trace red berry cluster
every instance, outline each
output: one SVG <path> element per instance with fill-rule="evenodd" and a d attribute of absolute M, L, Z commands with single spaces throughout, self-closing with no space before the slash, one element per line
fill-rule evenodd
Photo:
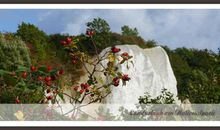
<path fill-rule="evenodd" d="M 120 78 L 116 77 L 113 79 L 113 84 L 114 86 L 118 86 L 120 81 Z"/>
<path fill-rule="evenodd" d="M 90 85 L 87 83 L 81 83 L 79 88 L 79 86 L 76 86 L 72 88 L 76 91 L 79 91 L 77 90 L 81 87 L 80 91 L 79 89 L 80 94 L 83 94 L 85 92 L 89 92 Z"/>
<path fill-rule="evenodd" d="M 120 79 L 123 79 L 121 80 L 125 82 L 130 80 L 130 76 L 129 78 L 128 74 L 125 74 L 120 77 L 117 77 L 113 78 L 113 82 L 112 80 L 113 85 L 117 87 L 119 85 L 120 81 Z"/>
<path fill-rule="evenodd" d="M 129 54 L 126 52 L 125 52 L 121 54 L 121 56 L 123 59 L 124 60 L 128 60 L 129 58 Z"/>
<path fill-rule="evenodd" d="M 60 69 L 62 70 L 57 71 L 56 75 L 46 76 L 44 79 L 45 82 L 47 86 L 51 86 L 51 81 L 53 81 L 57 79 L 57 77 L 58 77 L 64 74 L 64 69 Z M 47 69 L 49 73 L 50 72 L 52 68 L 51 69 L 51 65 L 50 67 L 49 65 Z M 39 78 L 38 76 L 39 81 L 43 79 L 40 75 Z"/>
<path fill-rule="evenodd" d="M 112 53 L 117 53 L 121 51 L 121 49 L 116 47 L 112 47 L 111 49 Z"/>
<path fill-rule="evenodd" d="M 129 81 L 130 80 L 130 76 L 129 78 L 128 74 L 124 74 L 122 77 L 122 80 L 125 81 Z"/>
<path fill-rule="evenodd" d="M 47 100 L 52 100 L 53 98 L 52 94 L 51 96 L 50 94 L 48 97 L 47 95 Z"/>
<path fill-rule="evenodd" d="M 47 77 L 46 76 L 44 80 L 47 86 L 51 86 L 51 78 L 52 77 L 48 76 Z"/>
<path fill-rule="evenodd" d="M 51 92 L 51 87 L 50 89 L 49 85 L 46 91 L 46 92 L 48 95 L 47 94 L 46 98 L 48 101 L 53 99 L 57 93 L 57 89 L 53 89 Z"/>
<path fill-rule="evenodd" d="M 57 76 L 60 76 L 64 74 L 64 69 L 61 69 L 61 70 L 57 72 Z"/>
<path fill-rule="evenodd" d="M 33 64 L 30 68 L 30 71 L 26 71 L 22 72 L 21 77 L 25 79 L 27 79 L 28 75 L 29 76 L 32 78 L 28 78 L 28 81 L 32 80 L 32 83 L 37 83 L 42 82 L 47 86 L 46 93 L 51 93 L 51 89 L 52 81 L 56 80 L 58 77 L 64 74 L 64 69 L 61 69 L 54 74 L 55 73 L 50 71 L 52 71 L 52 66 L 47 66 L 47 71 L 45 71 L 49 74 L 39 75 L 38 76 L 37 70 L 37 66 L 36 68 Z M 46 97 L 48 101 L 49 100 L 53 99 L 53 95 L 50 95 Z M 52 93 L 53 93 L 54 96 L 57 92 L 57 89 L 53 89 Z M 20 103 L 20 101 L 17 97 L 15 101 L 16 103 Z M 30 73 L 35 73 L 34 75 Z M 38 81 L 36 82 L 36 79 Z M 45 76 L 46 75 L 48 76 Z"/>
<path fill-rule="evenodd" d="M 76 64 L 78 60 L 78 57 L 76 55 L 72 55 L 71 58 L 71 60 L 72 64 Z"/>
<path fill-rule="evenodd" d="M 88 92 L 89 90 L 89 86 L 90 88 L 89 84 L 85 83 L 83 83 L 80 85 L 81 87 L 80 93 L 83 94 L 84 92 Z"/>
<path fill-rule="evenodd" d="M 66 39 L 61 41 L 60 43 L 63 45 L 70 45 L 72 43 L 76 43 L 77 41 L 77 39 L 72 39 L 69 37 L 67 38 Z M 78 60 L 79 60 L 78 56 L 72 53 L 72 51 L 69 52 L 71 53 L 69 53 L 71 57 L 71 63 L 75 65 L 75 63 L 76 65 Z"/>
<path fill-rule="evenodd" d="M 87 29 L 86 31 L 86 35 L 90 37 L 92 37 L 95 33 L 96 32 L 90 29 Z"/>
<path fill-rule="evenodd" d="M 68 37 L 64 40 L 60 41 L 61 45 L 67 45 L 71 44 L 72 40 L 72 38 Z"/>

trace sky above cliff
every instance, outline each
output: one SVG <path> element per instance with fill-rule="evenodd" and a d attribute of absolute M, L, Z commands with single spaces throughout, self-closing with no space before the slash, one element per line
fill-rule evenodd
<path fill-rule="evenodd" d="M 143 9 L 135 10 L 102 10 L 98 9 L 94 10 L 68 10 L 28 10 L 19 10 L 13 9 L 9 10 L 0 10 L 0 32 L 15 32 L 17 29 L 17 27 L 22 21 L 27 22 L 34 24 L 44 31 L 49 34 L 58 33 L 67 33 L 75 35 L 85 32 L 86 27 L 85 23 L 95 18 L 99 17 L 105 19 L 109 24 L 111 28 L 111 31 L 121 33 L 121 26 L 126 25 L 137 28 L 141 36 L 146 40 L 156 40 L 159 44 L 168 46 L 173 49 L 178 47 L 182 47 L 195 48 L 202 49 L 207 48 L 217 52 L 217 50 L 220 46 L 220 10 L 177 10 L 162 9 L 164 10 L 155 9 L 141 10 Z"/>

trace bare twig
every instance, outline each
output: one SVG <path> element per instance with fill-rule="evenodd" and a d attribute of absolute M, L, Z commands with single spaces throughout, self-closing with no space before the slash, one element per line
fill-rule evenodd
<path fill-rule="evenodd" d="M 98 102 L 96 101 L 98 100 L 92 100 L 94 101 L 90 101 L 89 103 L 82 105 L 78 107 L 76 107 L 72 109 L 68 112 L 63 115 L 66 115 L 70 113 L 75 110 L 88 105 L 92 103 Z M 100 98 L 104 98 L 108 96 L 111 92 L 108 93 L 104 96 L 103 96 Z"/>

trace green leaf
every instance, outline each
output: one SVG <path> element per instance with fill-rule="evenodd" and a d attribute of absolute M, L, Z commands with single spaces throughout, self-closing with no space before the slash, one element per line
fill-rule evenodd
<path fill-rule="evenodd" d="M 63 94 L 60 93 L 56 94 L 60 97 L 62 101 L 65 101 Z"/>
<path fill-rule="evenodd" d="M 125 86 L 126 85 L 126 81 L 121 81 L 123 82 L 123 86 Z"/>
<path fill-rule="evenodd" d="M 101 76 L 100 78 L 99 76 L 98 81 L 102 84 L 104 84 L 104 82 Z"/>
<path fill-rule="evenodd" d="M 78 99 L 82 96 L 81 95 L 80 92 L 76 92 L 75 98 Z"/>
<path fill-rule="evenodd" d="M 121 64 L 123 64 L 126 60 L 123 59 L 120 63 Z"/>
<path fill-rule="evenodd" d="M 11 73 L 9 72 L 4 70 L 0 70 L 0 75 L 9 74 Z"/>
<path fill-rule="evenodd" d="M 132 63 L 132 64 L 134 68 L 134 64 L 133 61 L 129 61 Z"/>
<path fill-rule="evenodd" d="M 3 78 L 6 84 L 9 85 L 15 86 L 17 84 L 17 80 L 15 78 L 8 74 L 4 74 L 6 75 L 3 75 Z"/>
<path fill-rule="evenodd" d="M 123 73 L 119 72 L 116 74 L 120 77 L 123 75 L 121 74 Z"/>
<path fill-rule="evenodd" d="M 128 64 L 126 65 L 127 69 L 129 69 L 129 65 Z"/>
<path fill-rule="evenodd" d="M 128 56 L 128 59 L 130 59 L 134 56 Z"/>
<path fill-rule="evenodd" d="M 94 84 L 94 81 L 91 79 L 90 79 L 86 82 L 90 85 Z"/>
<path fill-rule="evenodd" d="M 18 66 L 18 70 L 17 68 L 16 72 L 29 71 L 29 68 L 22 66 Z"/>
<path fill-rule="evenodd" d="M 47 70 L 48 72 L 47 67 L 40 67 L 39 66 L 38 71 L 40 71 L 40 73 L 47 72 Z"/>

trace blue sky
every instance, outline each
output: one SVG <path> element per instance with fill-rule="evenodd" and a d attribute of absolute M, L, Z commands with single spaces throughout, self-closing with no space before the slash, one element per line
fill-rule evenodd
<path fill-rule="evenodd" d="M 202 49 L 207 48 L 216 51 L 220 46 L 220 10 L 167 10 L 169 9 L 163 10 L 153 9 L 143 10 L 139 9 L 139 10 L 89 10 L 68 10 L 41 10 L 19 9 L 21 10 L 14 9 L 9 10 L 0 10 L 0 31 L 5 32 L 15 32 L 17 29 L 17 27 L 22 21 L 31 23 L 36 25 L 45 32 L 49 34 L 56 33 L 62 33 L 77 34 L 85 32 L 85 23 L 92 20 L 94 18 L 99 17 L 103 18 L 108 22 L 110 26 L 112 31 L 120 33 L 121 26 L 125 25 L 129 25 L 131 27 L 137 27 L 141 36 L 146 40 L 154 39 L 162 45 L 166 45 L 173 49 L 175 48 L 184 46 L 190 48 L 197 48 Z"/>

